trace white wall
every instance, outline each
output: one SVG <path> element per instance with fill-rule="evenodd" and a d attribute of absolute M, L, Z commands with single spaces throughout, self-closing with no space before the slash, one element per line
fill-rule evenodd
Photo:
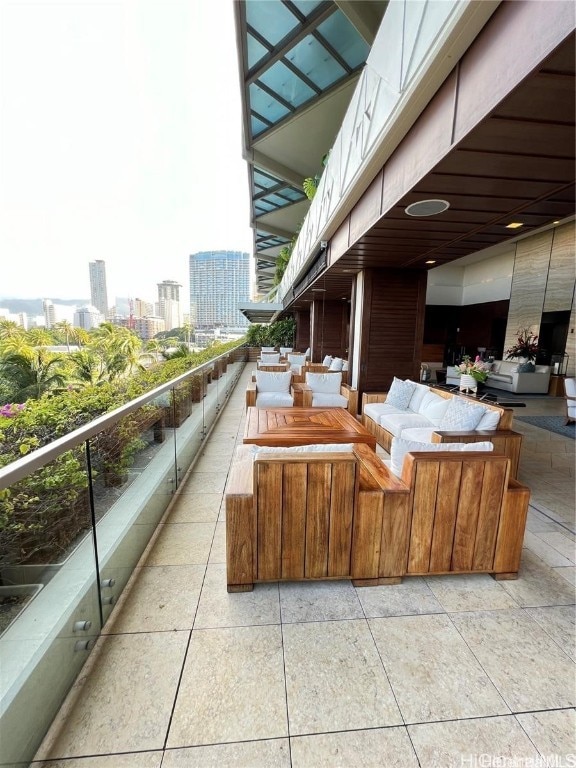
<path fill-rule="evenodd" d="M 430 305 L 450 305 L 459 306 L 510 299 L 512 279 L 514 265 L 514 246 L 507 252 L 486 260 L 463 266 L 445 265 L 432 270 L 428 274 L 427 294 L 426 303 Z"/>

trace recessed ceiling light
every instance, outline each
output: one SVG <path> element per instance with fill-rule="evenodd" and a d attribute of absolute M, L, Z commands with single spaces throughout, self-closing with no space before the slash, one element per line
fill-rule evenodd
<path fill-rule="evenodd" d="M 552 222 L 555 226 L 556 225 L 560 223 L 560 220 L 556 220 Z"/>
<path fill-rule="evenodd" d="M 426 264 L 430 264 L 429 265 L 437 263 L 436 262 L 436 260 L 428 260 L 424 263 Z"/>
<path fill-rule="evenodd" d="M 322 288 L 312 288 L 311 291 L 314 292 L 326 292 L 326 289 Z"/>
<path fill-rule="evenodd" d="M 410 216 L 417 217 L 423 217 L 437 215 L 443 212 L 449 208 L 450 204 L 448 201 L 440 199 L 429 199 L 416 202 L 410 205 L 405 208 L 405 213 Z"/>
<path fill-rule="evenodd" d="M 512 222 L 507 225 L 506 224 L 506 228 L 513 229 L 517 229 L 523 226 L 524 224 L 521 222 Z"/>

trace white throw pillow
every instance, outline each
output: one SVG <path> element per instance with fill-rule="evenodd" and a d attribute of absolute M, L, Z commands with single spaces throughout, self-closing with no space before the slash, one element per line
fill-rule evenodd
<path fill-rule="evenodd" d="M 256 375 L 256 384 L 258 392 L 289 392 L 292 375 L 291 371 L 281 372 L 270 372 L 257 370 Z"/>
<path fill-rule="evenodd" d="M 394 377 L 392 384 L 386 398 L 386 402 L 403 410 L 407 410 L 412 396 L 416 387 L 416 383 L 408 380 L 404 381 Z"/>
<path fill-rule="evenodd" d="M 485 413 L 476 427 L 476 430 L 496 430 L 499 424 L 500 418 L 500 413 L 496 411 L 489 408 L 485 408 Z"/>
<path fill-rule="evenodd" d="M 440 396 L 433 393 L 428 393 L 423 399 L 418 412 L 429 420 L 433 425 L 438 426 L 447 410 L 450 402 L 450 399 L 440 397 Z"/>
<path fill-rule="evenodd" d="M 343 359 L 338 357 L 334 357 L 329 367 L 330 371 L 341 371 L 343 366 Z"/>
<path fill-rule="evenodd" d="M 452 397 L 449 402 L 448 407 L 438 427 L 439 430 L 454 431 L 465 431 L 474 430 L 485 414 L 486 409 L 479 405 L 475 405 L 459 397 Z"/>
<path fill-rule="evenodd" d="M 312 388 L 313 392 L 319 392 L 327 394 L 339 394 L 340 390 L 342 377 L 341 372 L 325 373 L 316 373 L 308 372 L 306 375 L 306 383 Z"/>
<path fill-rule="evenodd" d="M 430 394 L 430 390 L 429 387 L 423 384 L 416 383 L 416 386 L 413 393 L 409 403 L 409 409 L 415 412 L 419 412 L 419 409 L 424 398 L 428 394 Z"/>
<path fill-rule="evenodd" d="M 352 443 L 335 444 L 331 443 L 329 444 L 313 444 L 300 446 L 282 447 L 256 446 L 251 446 L 252 450 L 251 452 L 255 454 L 293 453 L 316 452 L 350 452 L 354 449 Z"/>
<path fill-rule="evenodd" d="M 280 353 L 268 354 L 262 352 L 260 362 L 263 364 L 278 364 L 280 361 Z"/>
<path fill-rule="evenodd" d="M 327 355 L 327 356 L 324 357 L 322 364 L 323 365 L 327 367 L 329 367 L 331 364 L 333 359 L 332 356 Z"/>
<path fill-rule="evenodd" d="M 473 451 L 490 452 L 494 449 L 491 442 L 465 443 L 422 443 L 401 438 L 395 437 L 392 440 L 390 453 L 391 459 L 391 470 L 396 476 L 401 477 L 405 455 L 410 452 L 428 452 L 459 451 L 466 452 Z"/>

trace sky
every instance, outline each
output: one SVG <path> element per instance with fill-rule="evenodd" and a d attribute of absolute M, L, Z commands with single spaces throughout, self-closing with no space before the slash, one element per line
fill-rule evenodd
<path fill-rule="evenodd" d="M 252 252 L 247 165 L 243 159 L 239 78 L 232 0 L 0 0 L 0 298 L 90 298 L 88 262 L 101 258 L 106 264 L 109 305 L 117 296 L 156 300 L 158 282 L 175 279 L 182 284 L 181 297 L 187 310 L 189 254 L 204 250 L 231 249 Z"/>

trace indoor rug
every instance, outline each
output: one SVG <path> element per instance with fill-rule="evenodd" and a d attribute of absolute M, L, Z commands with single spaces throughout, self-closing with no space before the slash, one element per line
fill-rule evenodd
<path fill-rule="evenodd" d="M 535 426 L 548 430 L 563 436 L 575 439 L 576 433 L 576 424 L 572 423 L 565 425 L 565 416 L 547 416 L 543 415 L 537 416 L 525 416 L 515 415 L 515 420 L 528 423 Z"/>

